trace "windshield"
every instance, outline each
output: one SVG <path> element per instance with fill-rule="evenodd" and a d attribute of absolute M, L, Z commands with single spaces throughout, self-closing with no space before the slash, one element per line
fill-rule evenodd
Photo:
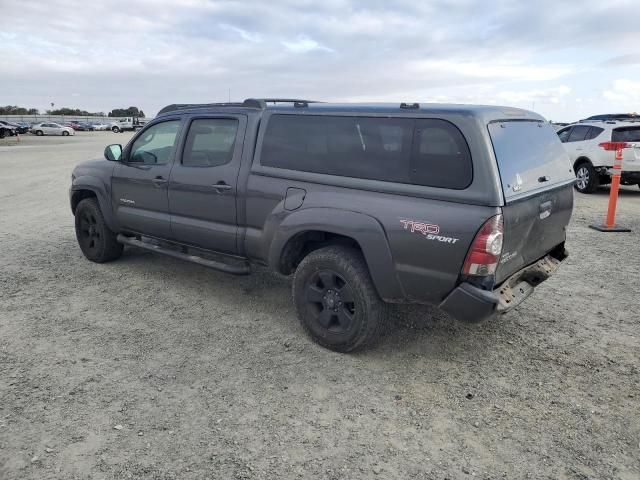
<path fill-rule="evenodd" d="M 488 127 L 497 161 L 500 173 L 505 200 L 511 200 L 539 190 L 543 190 L 553 186 L 575 179 L 568 155 L 553 128 L 549 123 L 540 121 L 501 121 L 490 123 Z"/>

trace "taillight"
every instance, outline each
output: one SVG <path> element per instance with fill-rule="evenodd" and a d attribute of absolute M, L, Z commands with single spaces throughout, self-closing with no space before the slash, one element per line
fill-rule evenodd
<path fill-rule="evenodd" d="M 612 141 L 608 142 L 603 142 L 599 144 L 599 146 L 608 151 L 615 151 L 619 149 L 622 149 L 631 147 L 630 143 L 624 142 L 617 142 Z"/>
<path fill-rule="evenodd" d="M 465 260 L 463 268 L 463 274 L 478 276 L 485 276 L 494 274 L 496 270 L 502 252 L 503 244 L 503 215 L 499 214 L 486 221 L 475 237 Z"/>

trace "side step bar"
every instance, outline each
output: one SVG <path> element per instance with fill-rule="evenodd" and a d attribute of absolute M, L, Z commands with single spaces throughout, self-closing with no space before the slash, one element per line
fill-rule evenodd
<path fill-rule="evenodd" d="M 165 255 L 183 260 L 203 266 L 236 275 L 246 275 L 250 273 L 250 268 L 247 263 L 239 265 L 233 265 L 214 260 L 206 259 L 196 255 L 181 252 L 165 247 L 151 243 L 144 242 L 133 237 L 128 237 L 118 233 L 117 242 L 127 245 L 140 248 Z"/>

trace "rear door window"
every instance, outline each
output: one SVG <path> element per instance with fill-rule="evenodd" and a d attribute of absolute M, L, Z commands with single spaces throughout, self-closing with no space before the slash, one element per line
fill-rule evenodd
<path fill-rule="evenodd" d="M 448 122 L 441 120 L 417 120 L 405 118 L 350 117 L 346 116 L 272 115 L 268 121 L 264 138 L 260 162 L 262 166 L 341 176 L 447 188 L 464 188 L 471 183 L 472 173 L 471 157 L 466 141 L 458 129 Z"/>
<path fill-rule="evenodd" d="M 552 126 L 546 122 L 536 121 L 506 121 L 490 123 L 488 127 L 500 173 L 504 195 L 507 201 L 540 190 L 545 190 L 558 185 L 573 181 L 575 177 L 567 154 Z"/>
<path fill-rule="evenodd" d="M 573 127 L 569 136 L 568 141 L 569 142 L 584 141 L 590 128 L 590 126 L 582 125 L 578 125 Z"/>
<path fill-rule="evenodd" d="M 194 119 L 191 124 L 185 145 L 182 157 L 182 164 L 186 166 L 199 167 L 223 166 L 232 160 L 237 131 L 239 123 L 237 119 Z"/>
<path fill-rule="evenodd" d="M 599 136 L 604 130 L 603 128 L 597 127 L 591 127 L 585 139 L 590 140 L 595 138 Z"/>
<path fill-rule="evenodd" d="M 617 142 L 640 142 L 640 126 L 634 126 L 630 127 L 625 127 L 617 128 L 612 131 L 612 141 Z"/>

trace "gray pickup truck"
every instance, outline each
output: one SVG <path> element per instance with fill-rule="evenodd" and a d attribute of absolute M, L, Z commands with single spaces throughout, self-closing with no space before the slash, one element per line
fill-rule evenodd
<path fill-rule="evenodd" d="M 366 346 L 376 339 L 385 323 L 386 304 L 412 302 L 435 305 L 464 321 L 479 321 L 514 308 L 555 271 L 567 255 L 565 248 L 566 229 L 572 212 L 574 175 L 569 159 L 551 125 L 536 113 L 507 107 L 427 104 L 336 104 L 284 99 L 249 99 L 239 103 L 167 106 L 125 145 L 108 145 L 103 159 L 84 162 L 73 170 L 70 197 L 80 249 L 89 260 L 101 263 L 119 258 L 125 245 L 150 250 L 234 274 L 249 274 L 252 265 L 264 265 L 284 275 L 293 274 L 293 301 L 304 330 L 319 344 L 342 353 Z"/>

